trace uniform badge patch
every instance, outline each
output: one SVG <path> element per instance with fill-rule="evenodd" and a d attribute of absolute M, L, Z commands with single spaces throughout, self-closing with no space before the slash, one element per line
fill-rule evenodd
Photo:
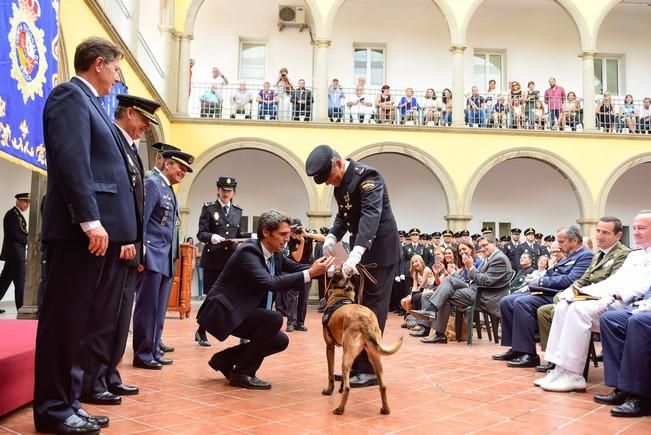
<path fill-rule="evenodd" d="M 219 219 L 219 215 L 218 212 L 214 212 L 214 215 L 213 216 L 216 221 L 220 220 Z"/>
<path fill-rule="evenodd" d="M 363 182 L 362 181 L 361 186 L 362 190 L 367 191 L 367 192 L 373 190 L 375 187 L 375 183 L 371 180 L 367 180 Z"/>
<path fill-rule="evenodd" d="M 354 170 L 356 173 L 361 175 L 364 172 L 365 168 L 361 167 L 356 167 Z"/>

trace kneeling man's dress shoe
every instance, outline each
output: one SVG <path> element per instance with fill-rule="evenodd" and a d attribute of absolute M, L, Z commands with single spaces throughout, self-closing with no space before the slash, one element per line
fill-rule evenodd
<path fill-rule="evenodd" d="M 105 416 L 92 416 L 81 407 L 77 412 L 77 416 L 83 419 L 92 424 L 96 424 L 101 428 L 105 428 L 109 426 L 109 417 Z"/>
<path fill-rule="evenodd" d="M 229 379 L 234 366 L 220 357 L 218 353 L 216 353 L 211 358 L 208 363 L 210 367 L 214 370 L 222 373 L 226 379 Z"/>
<path fill-rule="evenodd" d="M 536 354 L 522 354 L 521 356 L 512 360 L 507 363 L 508 367 L 517 368 L 523 368 L 534 367 L 534 368 L 540 364 L 540 357 Z"/>
<path fill-rule="evenodd" d="M 628 393 L 627 393 L 616 388 L 608 394 L 602 395 L 595 395 L 593 398 L 594 401 L 601 404 L 616 406 L 621 405 L 625 402 L 628 397 Z"/>
<path fill-rule="evenodd" d="M 110 392 L 116 395 L 137 395 L 139 392 L 139 387 L 125 384 L 112 384 L 107 388 Z"/>
<path fill-rule="evenodd" d="M 169 365 L 173 364 L 173 360 L 168 358 L 162 357 L 158 358 L 156 361 L 162 365 Z"/>
<path fill-rule="evenodd" d="M 86 419 L 73 414 L 65 421 L 56 426 L 54 430 L 49 432 L 54 432 L 58 435 L 73 434 L 82 435 L 94 435 L 100 433 L 100 426 L 90 422 Z M 39 429 L 39 431 L 48 432 L 48 430 Z"/>
<path fill-rule="evenodd" d="M 613 416 L 624 417 L 638 417 L 651 415 L 651 400 L 632 395 L 631 394 L 624 403 L 611 409 L 611 413 Z"/>
<path fill-rule="evenodd" d="M 85 403 L 103 405 L 117 405 L 121 404 L 121 397 L 114 394 L 106 390 L 105 392 L 89 394 L 85 394 L 80 397 L 80 401 Z"/>
<path fill-rule="evenodd" d="M 161 342 L 160 344 L 160 348 L 162 352 L 169 353 L 174 352 L 174 347 L 165 345 L 165 344 Z"/>
<path fill-rule="evenodd" d="M 133 362 L 133 366 L 139 368 L 154 370 L 161 370 L 162 368 L 162 364 L 155 360 L 147 361 L 143 361 L 139 359 L 135 358 L 134 358 Z"/>
<path fill-rule="evenodd" d="M 350 388 L 358 388 L 378 385 L 378 380 L 375 374 L 360 373 L 350 378 Z"/>
<path fill-rule="evenodd" d="M 514 349 L 510 349 L 506 352 L 501 354 L 498 354 L 492 355 L 492 359 L 500 361 L 510 361 L 519 357 L 522 355 L 520 352 L 516 352 L 512 350 Z"/>
<path fill-rule="evenodd" d="M 242 374 L 236 373 L 231 373 L 230 378 L 229 376 L 230 385 L 250 389 L 271 389 L 271 384 L 260 379 L 254 376 L 250 376 Z"/>

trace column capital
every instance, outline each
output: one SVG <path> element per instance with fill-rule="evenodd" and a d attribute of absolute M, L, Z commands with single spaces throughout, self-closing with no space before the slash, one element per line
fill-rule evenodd
<path fill-rule="evenodd" d="M 332 41 L 328 39 L 317 39 L 313 40 L 313 45 L 318 48 L 326 48 L 330 47 Z"/>
<path fill-rule="evenodd" d="M 579 218 L 581 219 L 577 219 L 576 222 L 581 225 L 586 225 L 584 224 L 591 225 L 596 225 L 600 220 L 597 218 Z"/>
<path fill-rule="evenodd" d="M 310 210 L 306 212 L 306 215 L 310 218 L 314 217 L 317 218 L 328 218 L 332 217 L 333 213 L 334 212 L 328 211 L 327 211 Z"/>
<path fill-rule="evenodd" d="M 589 58 L 594 58 L 599 52 L 596 50 L 585 50 L 584 52 L 583 50 L 579 56 L 580 57 L 584 59 Z"/>
<path fill-rule="evenodd" d="M 173 34 L 175 38 L 179 40 L 180 41 L 187 40 L 185 41 L 190 41 L 194 39 L 194 35 L 192 33 L 180 32 L 174 32 Z"/>
<path fill-rule="evenodd" d="M 179 209 L 179 213 L 182 215 L 188 215 L 190 212 L 191 211 L 190 208 L 186 207 L 180 207 Z"/>
<path fill-rule="evenodd" d="M 158 28 L 161 33 L 169 33 L 173 35 L 177 32 L 173 26 L 165 25 L 159 25 Z"/>
<path fill-rule="evenodd" d="M 467 47 L 466 45 L 460 44 L 452 44 L 450 48 L 450 52 L 455 53 L 463 53 Z"/>

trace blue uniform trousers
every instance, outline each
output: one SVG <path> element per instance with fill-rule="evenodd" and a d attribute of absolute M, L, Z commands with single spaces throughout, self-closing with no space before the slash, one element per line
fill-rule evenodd
<path fill-rule="evenodd" d="M 515 351 L 530 354 L 536 354 L 536 350 L 535 335 L 538 327 L 537 316 L 537 309 L 541 306 L 553 303 L 553 297 L 546 295 L 531 295 L 527 293 L 516 293 L 504 297 L 500 303 L 500 307 L 502 327 L 502 333 L 501 344 L 504 346 L 509 346 Z"/>
<path fill-rule="evenodd" d="M 601 337 L 604 359 L 605 384 L 635 395 L 651 399 L 651 312 L 632 314 L 630 310 L 605 312 L 600 319 Z"/>
<path fill-rule="evenodd" d="M 165 315 L 167 309 L 172 278 L 150 270 L 145 269 L 139 276 L 139 283 L 136 294 L 136 301 L 133 319 L 133 340 L 134 358 L 145 362 L 159 359 L 162 355 L 160 348 L 160 343 Z"/>

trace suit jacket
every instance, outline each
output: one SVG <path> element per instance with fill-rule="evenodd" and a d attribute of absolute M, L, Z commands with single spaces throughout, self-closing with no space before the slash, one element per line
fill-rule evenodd
<path fill-rule="evenodd" d="M 134 197 L 129 178 L 126 156 L 120 144 L 118 132 L 99 101 L 88 87 L 76 77 L 69 82 L 58 85 L 47 98 L 43 115 L 44 138 L 47 160 L 47 192 L 43 209 L 42 240 L 87 240 L 79 224 L 86 221 L 99 220 L 108 234 L 110 242 L 131 243 L 138 238 L 137 216 Z"/>
<path fill-rule="evenodd" d="M 388 193 L 383 178 L 379 172 L 371 167 L 351 160 L 340 185 L 334 189 L 335 198 L 338 204 L 338 211 L 330 232 L 340 241 L 347 231 L 351 233 L 350 242 L 351 250 L 356 245 L 368 248 L 361 259 L 362 264 L 376 263 L 378 267 L 394 266 L 400 259 L 400 245 L 397 227 L 391 208 Z"/>
<path fill-rule="evenodd" d="M 144 265 L 146 269 L 163 274 L 168 277 L 173 275 L 173 244 L 179 241 L 174 236 L 179 220 L 178 208 L 175 195 L 162 174 L 155 173 L 145 179 L 145 186 L 144 229 L 144 241 L 146 248 Z"/>
<path fill-rule="evenodd" d="M 232 254 L 236 246 L 233 243 L 225 242 L 213 244 L 211 240 L 213 234 L 216 234 L 227 239 L 250 237 L 250 233 L 243 233 L 241 230 L 242 209 L 231 202 L 228 215 L 225 214 L 219 201 L 204 203 L 199 220 L 199 229 L 196 237 L 205 244 L 200 263 L 201 266 L 208 269 L 221 271 Z"/>
<path fill-rule="evenodd" d="M 266 299 L 268 291 L 277 292 L 283 292 L 302 287 L 304 283 L 304 275 L 302 271 L 310 266 L 298 264 L 281 253 L 274 253 L 275 275 L 271 275 L 264 258 L 263 251 L 259 240 L 252 240 L 240 244 L 229 260 L 213 288 L 197 314 L 198 323 L 222 342 Z"/>
<path fill-rule="evenodd" d="M 597 283 L 607 278 L 621 267 L 626 259 L 630 252 L 629 248 L 617 241 L 617 243 L 600 261 L 599 258 L 599 254 L 594 255 L 592 262 L 581 278 L 580 278 L 572 284 L 576 289 Z"/>
<path fill-rule="evenodd" d="M 0 254 L 0 260 L 7 261 L 24 262 L 26 258 L 26 252 L 27 238 L 28 234 L 26 221 L 22 212 L 15 206 L 4 215 L 3 224 L 4 237 L 2 247 Z"/>
<path fill-rule="evenodd" d="M 480 295 L 480 304 L 484 309 L 492 314 L 499 316 L 500 311 L 499 307 L 501 298 L 508 293 L 509 283 L 512 277 L 512 268 L 508 257 L 498 249 L 477 269 L 473 268 L 469 270 L 468 275 L 470 282 L 470 286 L 476 288 Z"/>
<path fill-rule="evenodd" d="M 553 268 L 549 269 L 543 277 L 538 281 L 538 286 L 550 289 L 559 290 L 563 290 L 567 288 L 571 285 L 583 275 L 590 265 L 594 256 L 592 252 L 585 247 L 581 246 L 577 251 L 559 261 Z"/>

